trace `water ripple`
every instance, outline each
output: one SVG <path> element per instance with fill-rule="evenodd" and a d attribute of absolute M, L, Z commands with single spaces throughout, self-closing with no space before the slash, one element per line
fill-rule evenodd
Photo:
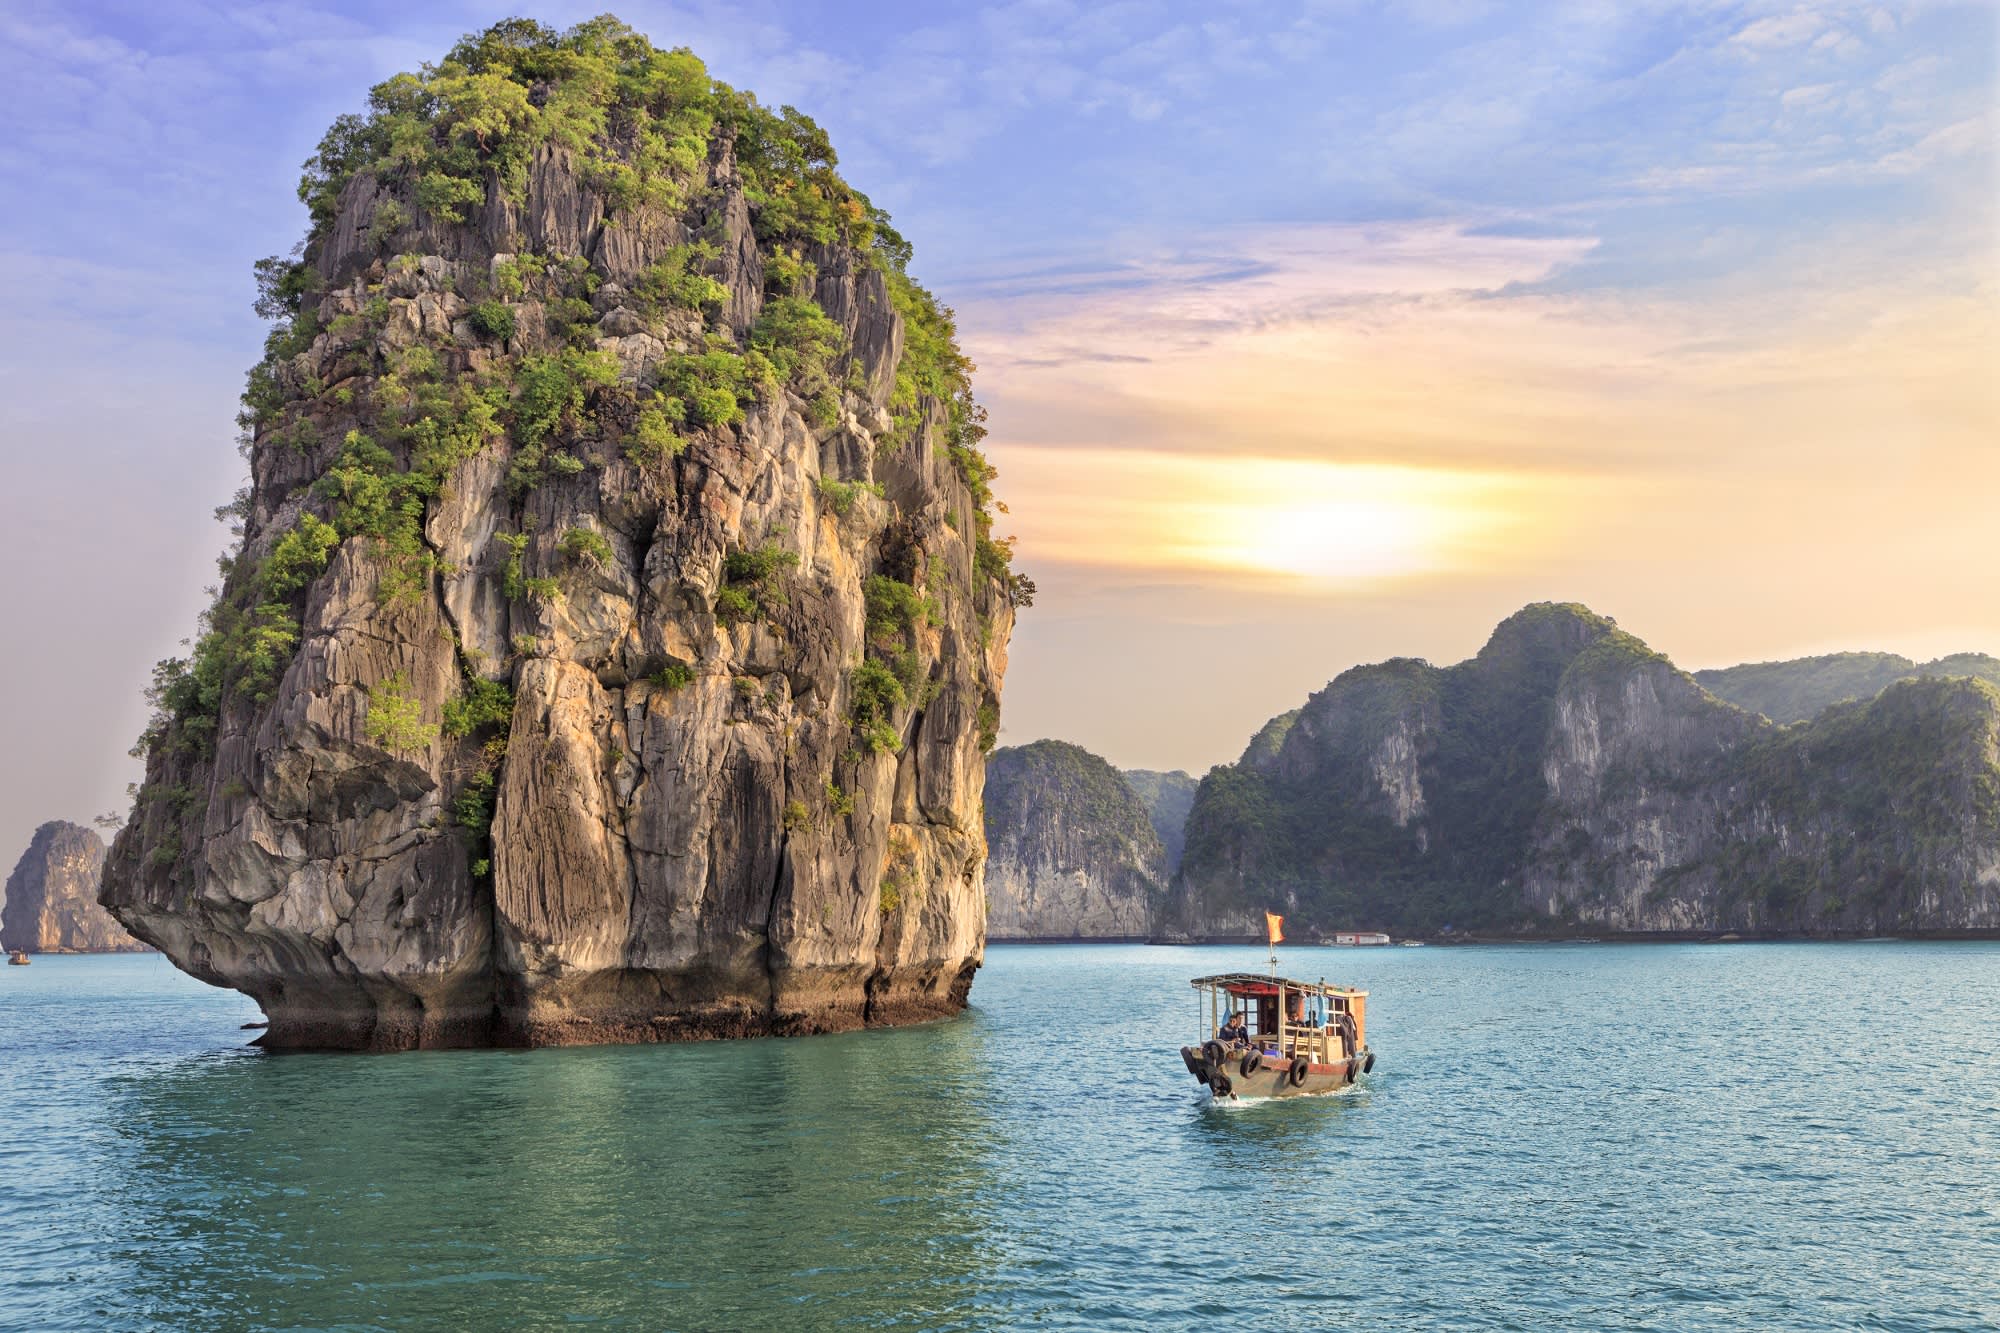
<path fill-rule="evenodd" d="M 239 1046 L 249 1003 L 190 982 L 157 958 L 45 959 L 0 981 L 0 1328 L 793 1328 L 1304 1329 L 1364 1321 L 1389 1328 L 1980 1328 L 2000 1310 L 2000 947 L 1983 943 L 1846 946 L 1587 946 L 1294 953 L 1294 964 L 1371 986 L 1376 1075 L 1339 1095 L 1218 1108 L 1188 1080 L 1176 1054 L 1196 1014 L 1187 976 L 1254 964 L 1237 950 L 997 947 L 964 1019 L 900 1032 L 686 1047 L 272 1058 Z"/>

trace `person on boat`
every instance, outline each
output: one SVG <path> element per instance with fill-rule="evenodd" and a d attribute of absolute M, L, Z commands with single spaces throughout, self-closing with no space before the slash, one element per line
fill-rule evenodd
<path fill-rule="evenodd" d="M 1239 1011 L 1230 1011 L 1218 1033 L 1218 1039 L 1227 1044 L 1247 1041 L 1247 1031 L 1243 1014 Z"/>

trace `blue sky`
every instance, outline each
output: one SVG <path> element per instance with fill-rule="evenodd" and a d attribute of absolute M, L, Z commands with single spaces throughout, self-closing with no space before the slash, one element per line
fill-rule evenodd
<path fill-rule="evenodd" d="M 1996 10 L 1987 4 L 1329 3 L 621 5 L 619 15 L 661 43 L 692 46 L 724 80 L 809 111 L 830 130 L 849 178 L 890 210 L 917 248 L 916 272 L 958 309 L 994 420 L 993 452 L 1043 603 L 1022 623 L 1008 686 L 1008 742 L 1063 734 L 1124 763 L 1199 768 L 1232 756 L 1252 727 L 1351 663 L 1402 652 L 1453 660 L 1531 596 L 1582 596 L 1691 666 L 1847 646 L 2000 651 L 2000 586 L 1972 554 L 1993 484 Z M 515 9 L 483 5 L 15 3 L 0 18 L 0 76 L 11 90 L 0 152 L 5 488 L 0 521 L 15 649 L 0 666 L 0 856 L 43 817 L 81 818 L 119 804 L 147 666 L 189 632 L 224 534 L 206 515 L 239 484 L 233 401 L 263 333 L 250 311 L 249 263 L 298 239 L 297 168 L 334 115 L 360 106 L 367 87 Z M 1214 704 L 1187 717 L 1188 671 L 1225 684 Z M 567 24 L 597 8 L 544 4 L 532 16 Z"/>

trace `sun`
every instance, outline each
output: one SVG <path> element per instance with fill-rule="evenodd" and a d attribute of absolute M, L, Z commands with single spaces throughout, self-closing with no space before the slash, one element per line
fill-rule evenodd
<path fill-rule="evenodd" d="M 1427 565 L 1429 531 L 1438 527 L 1435 517 L 1413 504 L 1385 502 L 1377 497 L 1285 504 L 1239 512 L 1227 526 L 1236 530 L 1216 546 L 1215 555 L 1225 565 L 1325 580 L 1390 577 L 1418 572 Z"/>
<path fill-rule="evenodd" d="M 1251 460 L 1237 468 L 1210 511 L 1208 531 L 1197 545 L 1204 562 L 1216 567 L 1331 582 L 1383 580 L 1416 575 L 1450 566 L 1473 539 L 1489 531 L 1504 512 L 1488 480 L 1469 474 L 1372 464 L 1349 464 L 1294 460 Z"/>
<path fill-rule="evenodd" d="M 1387 464 L 1138 450 L 1009 449 L 1002 467 L 1014 488 L 1037 497 L 1011 520 L 1031 559 L 1141 571 L 1156 577 L 1262 578 L 1305 585 L 1379 582 L 1480 567 L 1506 540 L 1519 547 L 1530 514 L 1545 513 L 1554 499 L 1549 488 L 1509 474 Z"/>

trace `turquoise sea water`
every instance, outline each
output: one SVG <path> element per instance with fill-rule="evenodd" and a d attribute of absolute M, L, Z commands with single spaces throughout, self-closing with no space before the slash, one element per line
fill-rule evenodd
<path fill-rule="evenodd" d="M 2000 944 L 1598 945 L 1287 951 L 1286 971 L 1369 986 L 1377 1071 L 1357 1094 L 1218 1110 L 1180 1067 L 1197 1011 L 1188 976 L 1260 963 L 1248 949 L 994 947 L 964 1018 L 916 1029 L 811 1039 L 671 1047 L 270 1057 L 242 1047 L 253 1005 L 184 978 L 158 957 L 55 958 L 0 972 L 0 1328 L 635 1328 L 650 1329 L 1404 1327 L 1743 1329 L 2000 1327 Z"/>

